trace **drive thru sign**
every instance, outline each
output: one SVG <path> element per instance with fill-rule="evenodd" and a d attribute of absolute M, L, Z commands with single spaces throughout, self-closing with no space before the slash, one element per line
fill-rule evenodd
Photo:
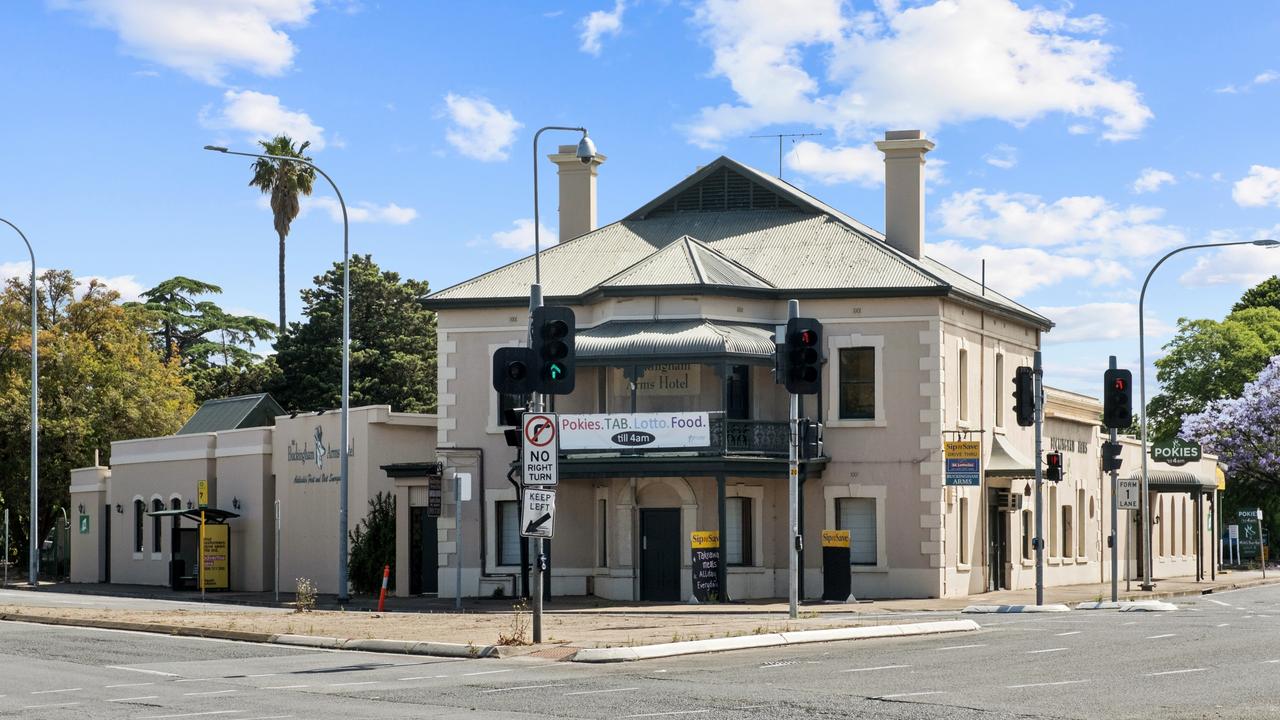
<path fill-rule="evenodd" d="M 555 486 L 558 482 L 558 416 L 553 413 L 524 413 L 523 418 L 522 484 L 526 486 Z"/>

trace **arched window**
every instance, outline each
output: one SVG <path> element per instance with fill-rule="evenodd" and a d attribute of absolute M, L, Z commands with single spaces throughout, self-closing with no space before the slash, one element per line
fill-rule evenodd
<path fill-rule="evenodd" d="M 162 552 L 162 517 L 157 515 L 152 515 L 153 544 L 152 553 L 158 553 Z M 156 512 L 165 510 L 164 500 L 155 497 L 152 501 L 152 511 Z"/>
<path fill-rule="evenodd" d="M 134 499 L 134 552 L 141 553 L 144 549 L 144 518 L 146 505 L 142 499 Z"/>
<path fill-rule="evenodd" d="M 175 510 L 182 510 L 182 503 L 181 498 L 175 497 L 170 500 L 170 509 Z M 174 529 L 180 527 L 180 516 L 174 515 L 172 520 Z"/>

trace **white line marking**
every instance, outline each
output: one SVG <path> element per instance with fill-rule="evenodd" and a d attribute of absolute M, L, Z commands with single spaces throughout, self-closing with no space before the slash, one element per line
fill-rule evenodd
<path fill-rule="evenodd" d="M 497 688 L 482 690 L 480 694 L 485 694 L 509 691 L 536 689 L 554 687 L 562 687 L 567 684 L 558 683 L 556 684 L 550 684 L 523 686 L 501 688 Z"/>
<path fill-rule="evenodd" d="M 887 665 L 882 666 L 847 669 L 839 671 L 841 672 L 865 672 L 892 669 L 908 668 L 912 665 Z"/>
<path fill-rule="evenodd" d="M 1228 603 L 1217 600 L 1216 599 L 1206 598 L 1208 601 L 1224 607 L 1235 607 Z"/>
<path fill-rule="evenodd" d="M 106 688 L 139 687 L 144 686 L 150 686 L 156 684 L 152 682 L 148 682 L 144 683 L 136 683 L 116 684 L 103 686 Z"/>
<path fill-rule="evenodd" d="M 168 677 L 179 677 L 178 674 L 159 671 L 141 668 L 136 668 L 121 666 L 105 666 L 109 669 L 114 669 L 130 671 L 158 675 Z"/>
<path fill-rule="evenodd" d="M 126 702 L 144 700 L 151 699 L 155 699 L 160 696 L 138 696 L 136 697 L 121 698 L 113 699 L 109 699 L 105 702 Z"/>
<path fill-rule="evenodd" d="M 409 681 L 428 679 L 436 679 L 448 677 L 447 675 L 436 675 L 432 676 L 414 676 L 397 679 L 402 682 Z"/>
<path fill-rule="evenodd" d="M 76 706 L 82 704 L 79 702 L 70 702 L 66 703 L 33 705 L 24 706 L 22 709 L 37 709 L 46 708 L 63 707 Z"/>
<path fill-rule="evenodd" d="M 1173 633 L 1166 633 L 1168 634 L 1163 634 L 1152 636 L 1147 637 L 1146 639 L 1160 639 L 1164 638 L 1173 637 L 1177 635 Z"/>
<path fill-rule="evenodd" d="M 202 682 L 206 682 L 218 680 L 222 678 L 182 678 L 184 679 L 174 680 L 175 683 Z"/>
<path fill-rule="evenodd" d="M 1027 651 L 1026 654 L 1034 654 L 1047 653 L 1067 650 L 1069 648 L 1061 647 L 1056 648 L 1042 649 L 1039 650 Z"/>
<path fill-rule="evenodd" d="M 356 682 L 332 683 L 327 686 L 329 687 L 334 687 L 355 686 L 362 685 L 375 684 L 379 681 L 360 681 Z"/>
<path fill-rule="evenodd" d="M 622 692 L 638 690 L 638 687 L 630 687 L 626 688 L 619 688 L 585 691 L 579 691 L 564 693 L 565 696 L 571 696 L 597 694 L 618 692 Z"/>
<path fill-rule="evenodd" d="M 202 716 L 231 714 L 242 713 L 242 710 L 219 710 L 215 711 L 209 711 L 179 714 L 148 716 L 141 716 L 135 720 L 165 720 L 173 718 L 180 718 Z"/>
<path fill-rule="evenodd" d="M 503 673 L 513 671 L 510 669 L 505 669 L 503 670 L 496 670 L 465 673 L 461 674 L 464 676 L 472 676 L 487 675 L 492 674 Z"/>
<path fill-rule="evenodd" d="M 242 720 L 281 720 L 285 718 L 292 718 L 292 715 L 278 715 L 274 716 L 260 716 L 253 718 L 246 718 Z"/>
<path fill-rule="evenodd" d="M 51 694 L 69 692 L 78 691 L 83 689 L 81 688 L 77 687 L 75 688 L 57 689 L 53 690 L 33 691 L 29 694 L 37 695 L 42 694 Z"/>
<path fill-rule="evenodd" d="M 309 687 L 309 684 L 299 684 L 295 685 L 273 686 L 269 686 L 258 688 L 264 690 L 287 689 L 292 689 Z"/>
<path fill-rule="evenodd" d="M 1091 682 L 1091 680 L 1086 679 L 1082 680 L 1075 680 L 1051 682 L 1035 683 L 1013 685 L 1005 686 L 1009 689 L 1014 689 L 1035 687 L 1068 685 Z"/>
<path fill-rule="evenodd" d="M 247 675 L 248 678 L 268 677 L 277 675 L 279 673 L 264 673 L 262 674 L 255 674 Z"/>
<path fill-rule="evenodd" d="M 639 714 L 621 716 L 624 718 L 640 718 L 679 715 L 696 714 L 710 712 L 710 709 L 701 709 L 697 710 L 689 710 Z"/>
<path fill-rule="evenodd" d="M 986 644 L 971 644 L 967 645 L 951 646 L 940 648 L 938 650 L 951 650 L 964 649 L 986 647 Z"/>
<path fill-rule="evenodd" d="M 1058 633 L 1054 636 L 1067 636 L 1079 634 L 1083 631 L 1070 631 L 1068 632 Z"/>
<path fill-rule="evenodd" d="M 226 689 L 228 690 L 208 691 L 185 693 L 182 695 L 187 696 L 202 696 L 217 695 L 237 692 L 237 689 Z"/>
<path fill-rule="evenodd" d="M 1226 627 L 1230 625 L 1230 623 L 1222 623 L 1215 626 L 1216 628 Z"/>
<path fill-rule="evenodd" d="M 1122 626 L 1128 626 L 1138 624 L 1138 621 L 1131 621 L 1123 623 L 1122 622 Z"/>
<path fill-rule="evenodd" d="M 1147 673 L 1146 676 L 1150 677 L 1167 675 L 1189 673 L 1205 671 L 1208 668 L 1191 668 L 1193 669 L 1188 669 L 1168 671 L 1152 673 Z"/>
<path fill-rule="evenodd" d="M 1261 662 L 1264 664 L 1269 664 L 1280 663 L 1280 659 L 1271 659 L 1273 660 L 1267 660 Z"/>
<path fill-rule="evenodd" d="M 945 691 L 928 691 L 924 692 L 902 693 L 877 696 L 870 698 L 875 700 L 889 699 L 903 697 L 910 697 L 931 695 L 942 694 L 946 694 Z"/>

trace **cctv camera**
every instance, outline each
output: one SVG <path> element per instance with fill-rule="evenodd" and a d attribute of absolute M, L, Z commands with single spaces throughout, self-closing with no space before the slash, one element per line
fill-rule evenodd
<path fill-rule="evenodd" d="M 585 156 L 578 159 L 583 163 L 581 164 L 587 165 L 591 164 L 591 163 L 594 158 L 591 156 Z"/>

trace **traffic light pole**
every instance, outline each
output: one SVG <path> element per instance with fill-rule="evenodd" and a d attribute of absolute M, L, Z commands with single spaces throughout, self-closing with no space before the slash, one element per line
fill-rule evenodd
<path fill-rule="evenodd" d="M 799 449 L 798 424 L 799 397 L 796 393 L 789 393 L 789 432 L 790 433 L 788 475 L 789 509 L 788 525 L 791 537 L 789 553 L 789 617 L 797 620 L 799 595 L 798 580 L 798 560 L 801 537 L 799 533 L 799 465 L 798 461 Z M 799 309 L 798 300 L 791 299 L 788 303 L 788 319 L 799 318 Z"/>
<path fill-rule="evenodd" d="M 1118 469 L 1113 463 L 1110 470 L 1111 488 L 1111 526 L 1110 539 L 1111 561 L 1111 602 L 1118 602 Z M 1114 446 L 1118 440 L 1118 430 L 1112 427 L 1109 431 L 1109 441 Z M 1113 370 L 1117 369 L 1117 363 L 1116 356 L 1112 355 L 1109 359 L 1109 369 Z M 1108 388 L 1103 392 L 1109 392 Z M 1102 456 L 1106 457 L 1105 451 Z"/>
<path fill-rule="evenodd" d="M 532 640 L 534 644 L 542 643 L 543 587 L 543 568 L 545 563 L 543 552 L 543 538 L 533 538 L 534 559 L 532 577 L 532 599 L 533 603 L 532 624 Z M 533 283 L 530 290 L 530 326 L 529 343 L 532 348 L 533 321 L 532 323 L 533 311 L 543 305 L 542 290 L 540 283 Z M 530 395 L 530 407 L 533 412 L 542 412 L 544 407 L 541 393 L 535 392 Z"/>
<path fill-rule="evenodd" d="M 1034 441 L 1035 445 L 1034 466 L 1035 501 L 1035 560 L 1036 606 L 1043 605 L 1043 576 L 1044 566 L 1043 562 L 1044 548 L 1043 525 L 1043 489 L 1042 448 L 1043 394 L 1041 352 L 1037 350 L 1034 354 L 1033 368 L 1035 404 Z"/>

